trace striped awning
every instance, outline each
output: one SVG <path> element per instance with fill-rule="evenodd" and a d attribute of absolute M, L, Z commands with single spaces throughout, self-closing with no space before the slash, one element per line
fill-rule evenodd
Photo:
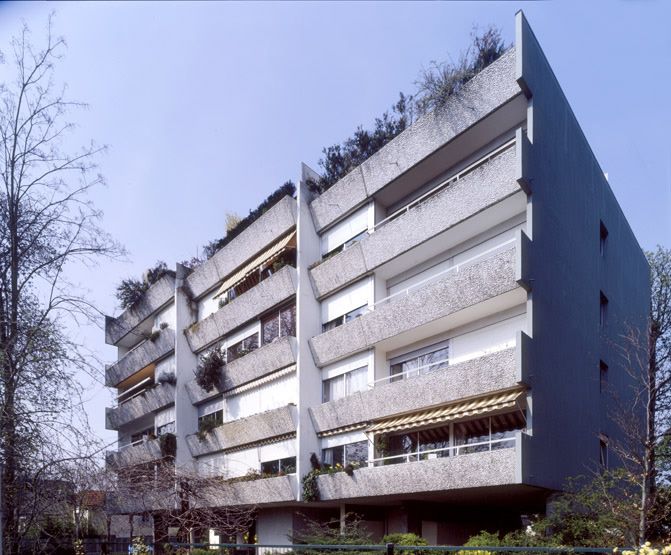
<path fill-rule="evenodd" d="M 245 279 L 263 264 L 268 262 L 290 246 L 295 246 L 295 242 L 296 232 L 294 231 L 278 241 L 268 248 L 227 278 L 222 284 L 215 295 L 215 298 L 224 293 Z"/>
<path fill-rule="evenodd" d="M 230 448 L 222 450 L 226 454 L 234 453 L 252 448 L 268 445 L 289 439 L 292 439 L 296 437 L 296 431 L 288 433 L 273 437 L 260 440 L 242 445 L 240 445 Z"/>
<path fill-rule="evenodd" d="M 515 389 L 475 398 L 465 401 L 444 405 L 440 407 L 404 415 L 375 422 L 368 428 L 366 432 L 384 433 L 402 430 L 451 421 L 471 416 L 490 413 L 502 409 L 515 407 L 520 397 L 524 396 L 526 390 L 522 388 Z"/>
<path fill-rule="evenodd" d="M 364 423 L 359 423 L 323 431 L 317 433 L 318 437 L 326 437 L 363 429 L 367 427 L 367 422 L 362 422 Z"/>
<path fill-rule="evenodd" d="M 228 397 L 234 395 L 250 390 L 290 374 L 296 372 L 296 368 L 295 364 L 262 377 L 253 381 L 249 382 L 228 390 L 224 391 L 224 397 Z"/>

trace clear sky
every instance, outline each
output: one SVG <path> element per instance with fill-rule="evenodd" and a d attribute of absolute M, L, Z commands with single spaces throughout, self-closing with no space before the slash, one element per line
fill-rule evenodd
<path fill-rule="evenodd" d="M 360 124 L 368 125 L 397 99 L 399 91 L 410 92 L 421 68 L 434 60 L 456 59 L 469 44 L 472 27 L 496 24 L 509 44 L 513 41 L 515 11 L 523 8 L 641 245 L 648 249 L 659 243 L 671 247 L 671 149 L 668 135 L 671 128 L 671 32 L 671 2 L 610 3 L 586 2 L 366 3 L 244 3 L 186 2 L 0 3 L 0 49 L 6 50 L 9 38 L 25 20 L 33 30 L 38 43 L 50 11 L 56 12 L 55 31 L 66 38 L 69 52 L 56 71 L 73 98 L 90 103 L 90 110 L 75 115 L 79 144 L 94 139 L 111 147 L 100 163 L 109 186 L 96 192 L 93 200 L 105 213 L 104 227 L 129 250 L 129 258 L 77 276 L 107 314 L 119 314 L 113 292 L 122 277 L 138 276 L 159 258 L 171 263 L 195 255 L 203 244 L 224 234 L 224 212 L 232 211 L 244 215 L 287 179 L 299 180 L 301 161 L 316 168 L 323 147 L 344 139 Z M 87 399 L 93 430 L 111 441 L 116 434 L 104 430 L 104 406 L 111 406 L 111 395 L 99 384 L 92 384 Z M 109 361 L 116 355 L 98 329 L 82 329 L 81 335 L 87 346 Z"/>

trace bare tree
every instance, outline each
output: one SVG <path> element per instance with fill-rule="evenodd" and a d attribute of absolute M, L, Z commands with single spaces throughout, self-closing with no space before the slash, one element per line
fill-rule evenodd
<path fill-rule="evenodd" d="M 25 528 L 18 525 L 20 514 L 19 483 L 53 460 L 67 459 L 77 454 L 79 445 L 87 439 L 87 426 L 81 404 L 81 388 L 76 379 L 76 371 L 94 372 L 93 366 L 80 345 L 67 336 L 68 318 L 76 324 L 97 316 L 96 311 L 67 277 L 73 264 L 92 264 L 101 256 L 115 256 L 121 249 L 99 228 L 100 212 L 89 202 L 88 193 L 103 180 L 95 171 L 94 159 L 104 148 L 91 144 L 76 152 L 68 152 L 64 144 L 74 125 L 66 120 L 69 111 L 84 106 L 65 98 L 65 87 L 57 87 L 53 69 L 65 46 L 63 39 L 54 37 L 50 17 L 43 49 L 33 47 L 26 27 L 11 42 L 9 55 L 15 78 L 0 85 L 0 447 L 3 530 L 5 553 L 16 554 Z"/>

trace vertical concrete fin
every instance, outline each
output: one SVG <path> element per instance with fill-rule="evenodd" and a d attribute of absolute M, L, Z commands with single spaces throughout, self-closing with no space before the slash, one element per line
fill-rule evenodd
<path fill-rule="evenodd" d="M 532 284 L 533 280 L 530 275 L 530 269 L 532 266 L 532 242 L 523 230 L 516 231 L 515 268 L 515 281 L 529 293 L 532 289 Z"/>
<path fill-rule="evenodd" d="M 531 150 L 533 146 L 529 140 L 527 135 L 521 127 L 516 130 L 516 160 L 515 177 L 517 182 L 527 195 L 532 195 L 532 189 L 531 185 L 532 181 L 529 170 L 530 168 Z"/>
<path fill-rule="evenodd" d="M 516 367 L 516 378 L 519 383 L 526 385 L 530 385 L 529 383 L 532 377 L 531 365 L 532 357 L 532 348 L 533 342 L 532 338 L 523 331 L 519 330 L 516 335 L 516 359 L 515 363 Z"/>
<path fill-rule="evenodd" d="M 515 79 L 527 98 L 532 97 L 532 92 L 525 78 L 524 66 L 525 46 L 526 48 L 525 40 L 526 34 L 529 28 L 527 21 L 522 10 L 520 10 L 516 13 L 515 20 Z"/>

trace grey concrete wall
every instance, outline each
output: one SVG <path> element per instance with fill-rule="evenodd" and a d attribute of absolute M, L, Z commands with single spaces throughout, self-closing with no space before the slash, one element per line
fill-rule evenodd
<path fill-rule="evenodd" d="M 531 124 L 522 154 L 523 181 L 530 187 L 531 197 L 528 224 L 531 239 L 528 265 L 532 286 L 532 336 L 529 357 L 532 370 L 528 379 L 533 399 L 533 436 L 525 453 L 524 482 L 554 488 L 562 487 L 567 477 L 585 473 L 597 466 L 599 454 L 599 433 L 604 432 L 611 438 L 618 438 L 619 430 L 601 416 L 609 397 L 599 392 L 599 359 L 609 363 L 611 384 L 622 398 L 622 405 L 627 406 L 629 379 L 617 347 L 630 330 L 639 330 L 644 337 L 649 295 L 647 263 L 620 209 L 597 161 L 537 41 L 523 15 L 518 12 L 516 26 L 517 76 L 521 86 L 533 100 Z M 600 289 L 609 299 L 606 326 L 599 327 Z M 604 220 L 609 232 L 606 254 L 602 256 L 599 249 L 600 220 Z M 582 63 L 597 62 L 596 53 L 586 52 Z"/>
<path fill-rule="evenodd" d="M 511 448 L 487 452 L 477 453 L 406 463 L 375 467 L 365 467 L 354 471 L 353 476 L 340 472 L 335 474 L 318 476 L 317 481 L 321 501 L 330 501 L 373 497 L 380 499 L 390 496 L 444 491 L 449 490 L 515 484 L 516 449 Z"/>
<path fill-rule="evenodd" d="M 296 223 L 296 201 L 288 196 L 282 199 L 227 245 L 221 249 L 210 259 L 195 269 L 186 279 L 186 287 L 194 299 L 199 298 L 217 285 L 221 281 L 249 259 L 256 255 L 294 227 Z"/>
<path fill-rule="evenodd" d="M 326 260 L 310 271 L 316 296 L 323 297 L 372 271 L 376 268 L 513 194 L 520 190 L 515 178 L 516 158 L 515 148 L 512 147 L 408 212 L 384 225 L 369 236 L 346 250 Z"/>
<path fill-rule="evenodd" d="M 273 275 L 238 297 L 206 318 L 193 324 L 184 331 L 192 351 L 199 352 L 238 327 L 258 317 L 264 312 L 285 301 L 296 294 L 297 280 L 296 268 L 286 266 Z"/>
<path fill-rule="evenodd" d="M 114 387 L 124 380 L 143 368 L 166 356 L 174 350 L 175 346 L 175 332 L 170 327 L 159 331 L 158 337 L 154 340 L 147 340 L 130 351 L 115 363 L 107 367 L 105 373 L 105 386 Z"/>
<path fill-rule="evenodd" d="M 475 263 L 457 272 L 450 272 L 436 282 L 431 282 L 407 295 L 401 295 L 379 306 L 375 310 L 332 330 L 312 338 L 310 342 L 316 364 L 320 366 L 324 366 L 347 356 L 366 349 L 381 341 L 417 327 L 434 321 L 491 298 L 514 290 L 519 287 L 515 279 L 515 248 L 509 248 L 481 261 Z"/>
<path fill-rule="evenodd" d="M 440 110 L 425 115 L 311 203 L 312 215 L 318 232 L 361 204 L 370 196 L 423 160 L 479 120 L 519 94 L 520 90 L 514 78 L 515 62 L 515 53 L 512 49 L 472 79 L 458 95 L 451 96 Z"/>
<path fill-rule="evenodd" d="M 221 394 L 236 387 L 255 380 L 296 363 L 297 341 L 295 337 L 284 337 L 270 344 L 264 346 L 226 365 L 221 371 L 221 384 L 210 392 L 206 392 L 198 385 L 194 379 L 186 384 L 186 389 L 192 403 L 197 404 Z"/>
<path fill-rule="evenodd" d="M 174 290 L 175 277 L 173 273 L 166 275 L 153 285 L 149 289 L 141 299 L 131 307 L 123 312 L 118 318 L 106 317 L 105 322 L 105 341 L 109 344 L 115 345 L 144 321 L 173 299 Z"/>
<path fill-rule="evenodd" d="M 124 448 L 117 451 L 107 451 L 106 458 L 107 465 L 115 469 L 122 468 L 145 463 L 153 462 L 162 459 L 159 441 L 157 438 L 150 440 L 146 440 L 141 443 Z"/>
<path fill-rule="evenodd" d="M 519 382 L 515 349 L 509 349 L 451 366 L 447 369 L 402 381 L 382 384 L 366 391 L 358 392 L 343 398 L 313 407 L 311 413 L 316 430 L 320 433 L 370 421 L 446 403 L 462 398 L 496 391 L 516 386 Z"/>
<path fill-rule="evenodd" d="M 250 444 L 296 433 L 296 406 L 288 405 L 283 407 L 225 423 L 210 432 L 201 440 L 196 433 L 187 437 L 187 441 L 190 452 L 194 457 L 225 450 L 235 449 Z"/>
<path fill-rule="evenodd" d="M 106 429 L 112 430 L 116 430 L 121 426 L 129 423 L 151 412 L 156 411 L 173 403 L 175 398 L 175 386 L 169 383 L 159 384 L 115 408 L 106 408 Z"/>

